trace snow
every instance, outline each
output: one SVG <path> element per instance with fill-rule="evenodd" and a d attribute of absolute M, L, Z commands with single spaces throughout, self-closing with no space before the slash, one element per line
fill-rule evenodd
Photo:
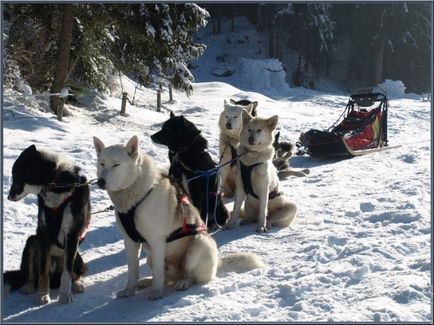
<path fill-rule="evenodd" d="M 406 87 L 402 81 L 400 80 L 396 80 L 386 79 L 384 82 L 378 85 L 380 88 L 385 90 L 388 97 L 388 98 L 392 99 L 407 98 L 411 98 L 416 99 L 420 97 L 417 94 L 405 93 Z"/>
<path fill-rule="evenodd" d="M 265 268 L 242 273 L 220 271 L 216 280 L 204 285 L 195 285 L 182 293 L 167 287 L 163 299 L 153 302 L 148 300 L 149 289 L 138 291 L 134 297 L 116 299 L 114 294 L 125 286 L 127 279 L 126 252 L 112 212 L 93 215 L 86 238 L 79 248 L 90 270 L 83 278 L 86 288 L 84 294 L 74 294 L 74 303 L 62 306 L 57 300 L 58 290 L 51 291 L 52 302 L 44 307 L 34 305 L 35 294 L 27 296 L 15 291 L 3 299 L 2 310 L 5 322 L 189 322 L 332 321 L 389 322 L 432 322 L 431 241 L 431 141 L 430 134 L 431 104 L 413 96 L 400 96 L 390 101 L 388 125 L 390 145 L 402 144 L 399 148 L 345 160 L 322 160 L 304 156 L 295 156 L 289 161 L 293 168 L 308 168 L 312 171 L 308 177 L 291 178 L 282 182 L 282 191 L 300 205 L 300 213 L 290 228 L 273 228 L 266 234 L 255 233 L 255 224 L 213 234 L 221 256 L 238 252 L 253 252 L 261 257 Z M 120 116 L 121 88 L 116 79 L 112 94 L 91 92 L 76 105 L 66 104 L 71 115 L 58 122 L 53 114 L 46 112 L 48 97 L 34 100 L 34 106 L 28 106 L 20 93 L 5 88 L 3 100 L 3 270 L 18 269 L 25 240 L 36 231 L 37 199 L 32 195 L 19 202 L 7 201 L 12 165 L 22 150 L 32 144 L 64 153 L 81 166 L 88 178 L 96 178 L 96 157 L 91 136 L 97 136 L 107 144 L 125 143 L 134 135 L 138 135 L 140 149 L 151 156 L 162 167 L 169 163 L 167 149 L 152 142 L 150 137 L 169 116 L 168 110 L 183 114 L 199 128 L 209 144 L 209 153 L 218 160 L 218 118 L 225 98 L 257 100 L 259 116 L 279 115 L 278 127 L 282 141 L 296 142 L 300 134 L 312 128 L 325 129 L 333 123 L 345 108 L 349 94 L 328 93 L 300 88 L 289 88 L 280 94 L 272 88 L 256 89 L 235 86 L 238 79 L 212 77 L 210 72 L 215 63 L 199 61 L 198 68 L 192 71 L 198 81 L 190 97 L 174 91 L 174 101 L 169 103 L 167 91 L 164 87 L 162 113 L 156 112 L 156 92 L 138 87 L 136 97 L 141 106 L 127 105 L 127 116 Z M 91 186 L 92 212 L 101 210 L 112 204 L 106 192 Z M 137 85 L 123 76 L 123 88 L 131 97 Z M 141 253 L 141 276 L 151 275 L 145 265 L 146 255 Z M 225 43 L 224 37 L 207 48 L 214 48 Z M 256 56 L 244 55 L 252 59 L 267 59 Z M 228 199 L 227 205 L 230 210 L 234 202 Z"/>

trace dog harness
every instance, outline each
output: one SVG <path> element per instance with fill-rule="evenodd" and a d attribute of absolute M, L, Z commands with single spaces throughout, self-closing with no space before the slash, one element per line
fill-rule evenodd
<path fill-rule="evenodd" d="M 71 194 L 66 196 L 64 200 L 59 206 L 52 208 L 44 206 L 44 211 L 45 221 L 48 229 L 49 237 L 54 244 L 59 248 L 64 249 L 64 245 L 63 245 L 58 241 L 58 237 L 64 216 L 64 212 L 68 204 L 70 203 L 73 192 Z M 90 221 L 90 216 L 84 222 L 83 228 L 80 231 L 79 236 L 79 245 L 84 239 L 86 234 L 89 227 Z M 52 191 L 56 187 L 56 183 L 53 181 L 47 187 L 45 191 Z M 76 184 L 82 184 L 81 176 L 77 175 L 78 180 Z"/>
<path fill-rule="evenodd" d="M 188 197 L 184 193 L 178 197 L 182 214 L 182 226 L 171 233 L 166 239 L 167 243 L 181 238 L 183 237 L 195 235 L 202 232 L 207 230 L 203 224 L 198 225 L 194 224 L 187 224 L 187 220 L 186 215 L 184 210 L 184 206 L 188 207 L 189 203 Z M 153 188 L 151 188 L 140 201 L 127 212 L 125 213 L 121 213 L 117 211 L 118 215 L 123 227 L 131 239 L 136 242 L 141 242 L 146 243 L 147 241 L 143 237 L 137 230 L 135 226 L 134 219 L 134 214 L 136 209 L 148 196 L 152 192 Z"/>
<path fill-rule="evenodd" d="M 250 195 L 257 199 L 259 199 L 253 189 L 251 179 L 251 175 L 253 168 L 257 166 L 262 164 L 262 162 L 253 164 L 254 165 L 244 165 L 240 160 L 240 167 L 241 175 L 243 183 L 243 186 L 245 193 Z M 276 187 L 273 191 L 269 192 L 268 198 L 271 200 L 283 194 L 281 193 L 283 192 L 278 192 Z"/>
<path fill-rule="evenodd" d="M 237 161 L 237 152 L 235 148 L 230 144 L 229 144 L 231 151 L 231 161 L 230 165 L 231 167 L 235 165 Z"/>

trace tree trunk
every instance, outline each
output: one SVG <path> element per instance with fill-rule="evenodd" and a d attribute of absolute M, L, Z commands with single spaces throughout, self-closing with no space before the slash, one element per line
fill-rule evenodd
<path fill-rule="evenodd" d="M 55 74 L 53 82 L 51 89 L 51 93 L 59 93 L 64 86 L 68 72 L 70 51 L 72 40 L 73 7 L 73 4 L 63 4 L 63 12 L 61 32 L 60 36 L 58 57 Z M 53 112 L 57 114 L 59 106 L 59 96 L 50 96 L 50 107 Z M 60 104 L 63 105 L 63 100 Z"/>
<path fill-rule="evenodd" d="M 275 39 L 274 24 L 271 24 L 269 30 L 269 53 L 270 57 L 275 57 Z"/>
<path fill-rule="evenodd" d="M 373 76 L 373 85 L 377 85 L 383 81 L 384 69 L 384 61 L 385 43 L 385 39 L 382 37 L 377 43 L 375 47 L 373 67 L 374 67 Z"/>

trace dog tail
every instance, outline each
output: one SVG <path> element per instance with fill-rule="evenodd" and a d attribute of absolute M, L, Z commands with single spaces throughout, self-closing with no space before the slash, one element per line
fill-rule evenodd
<path fill-rule="evenodd" d="M 11 271 L 7 271 L 3 274 L 4 286 L 4 290 L 5 294 L 18 289 L 22 287 L 26 282 L 26 277 L 24 273 L 20 270 L 15 270 Z"/>
<path fill-rule="evenodd" d="M 307 176 L 310 172 L 310 170 L 308 169 L 298 170 L 286 169 L 288 170 L 284 170 L 278 171 L 278 174 L 279 180 L 283 180 L 286 179 L 291 176 L 303 177 Z"/>
<path fill-rule="evenodd" d="M 256 255 L 252 253 L 237 253 L 229 255 L 220 258 L 219 263 L 218 270 L 225 272 L 233 272 L 240 273 L 249 271 L 255 269 L 264 267 L 262 260 Z"/>

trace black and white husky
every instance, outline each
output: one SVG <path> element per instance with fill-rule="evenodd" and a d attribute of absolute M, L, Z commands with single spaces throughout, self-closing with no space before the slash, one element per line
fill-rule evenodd
<path fill-rule="evenodd" d="M 20 270 L 4 272 L 4 279 L 5 289 L 9 291 L 20 288 L 24 294 L 30 294 L 38 287 L 37 304 L 46 304 L 50 302 L 49 289 L 59 287 L 59 303 L 68 303 L 72 302 L 71 290 L 77 293 L 83 293 L 84 287 L 80 280 L 80 276 L 86 271 L 86 267 L 78 252 L 78 246 L 83 238 L 90 220 L 90 213 L 89 190 L 86 177 L 80 174 L 80 169 L 64 157 L 50 151 L 37 149 L 33 144 L 21 153 L 15 162 L 12 169 L 12 184 L 7 198 L 11 201 L 19 201 L 30 193 L 38 196 L 38 222 L 36 234 L 29 237 L 23 251 Z"/>

